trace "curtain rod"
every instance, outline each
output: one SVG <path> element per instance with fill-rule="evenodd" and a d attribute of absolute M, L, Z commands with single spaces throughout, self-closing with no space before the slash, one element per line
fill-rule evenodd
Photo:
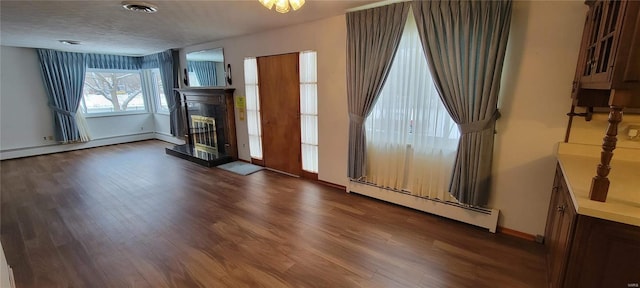
<path fill-rule="evenodd" d="M 396 3 L 402 2 L 406 2 L 409 0 L 383 0 L 385 1 L 381 1 L 365 5 L 352 8 L 346 10 L 346 12 L 352 12 L 364 10 L 374 8 L 380 7 Z"/>

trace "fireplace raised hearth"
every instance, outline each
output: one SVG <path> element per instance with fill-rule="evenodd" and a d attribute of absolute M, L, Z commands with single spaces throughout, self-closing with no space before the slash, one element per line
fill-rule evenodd
<path fill-rule="evenodd" d="M 166 153 L 209 167 L 215 166 L 234 161 L 238 159 L 236 142 L 233 94 L 235 89 L 211 88 L 188 88 L 184 89 L 176 89 L 181 95 L 183 113 L 187 128 L 185 137 L 187 143 L 183 145 L 177 145 L 172 148 L 167 148 Z"/>

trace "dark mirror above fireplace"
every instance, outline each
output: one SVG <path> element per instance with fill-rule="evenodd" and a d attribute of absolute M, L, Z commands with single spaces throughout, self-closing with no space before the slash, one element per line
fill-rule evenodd
<path fill-rule="evenodd" d="M 226 86 L 225 75 L 224 53 L 222 47 L 213 49 L 190 52 L 186 54 L 187 63 L 188 83 L 190 87 L 215 87 Z"/>

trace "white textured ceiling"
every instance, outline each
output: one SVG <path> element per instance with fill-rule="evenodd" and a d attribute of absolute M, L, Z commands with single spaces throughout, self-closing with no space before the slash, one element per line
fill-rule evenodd
<path fill-rule="evenodd" d="M 103 53 L 127 55 L 145 55 L 173 48 L 179 48 L 236 36 L 246 35 L 295 24 L 317 20 L 345 13 L 345 10 L 379 1 L 355 0 L 344 1 L 307 0 L 305 6 L 299 10 L 283 14 L 264 8 L 257 0 L 213 1 L 145 1 L 158 6 L 159 11 L 153 14 L 137 13 L 125 10 L 121 5 L 121 1 L 104 0 L 84 1 L 13 1 L 1 0 L 0 5 L 0 44 L 8 46 L 46 48 L 70 51 Z M 74 46 L 58 43 L 61 39 L 82 41 L 82 45 Z"/>
<path fill-rule="evenodd" d="M 213 49 L 198 51 L 191 52 L 186 55 L 187 60 L 190 61 L 207 61 L 224 62 L 223 49 L 224 48 L 216 48 L 214 49 Z"/>

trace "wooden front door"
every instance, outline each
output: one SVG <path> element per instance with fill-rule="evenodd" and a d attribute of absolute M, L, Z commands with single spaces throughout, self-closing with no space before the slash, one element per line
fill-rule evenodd
<path fill-rule="evenodd" d="M 282 55 L 259 57 L 257 59 L 262 130 L 263 152 L 264 166 L 294 175 L 300 175 L 302 170 L 301 159 L 300 97 L 300 86 L 298 68 L 299 57 L 298 53 L 291 53 Z"/>

